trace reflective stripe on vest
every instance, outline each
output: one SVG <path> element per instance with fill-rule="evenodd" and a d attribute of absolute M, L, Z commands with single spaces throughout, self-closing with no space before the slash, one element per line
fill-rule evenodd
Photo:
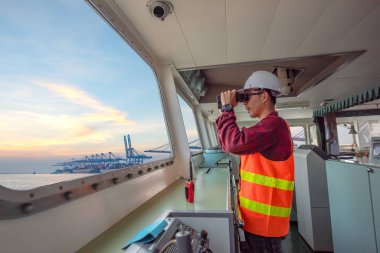
<path fill-rule="evenodd" d="M 243 170 L 241 170 L 241 179 L 249 182 L 270 187 L 278 188 L 279 189 L 293 191 L 294 189 L 294 181 L 289 181 L 272 177 L 270 177 L 258 174 L 253 173 Z"/>
<path fill-rule="evenodd" d="M 275 206 L 273 206 L 257 202 L 250 200 L 241 196 L 239 198 L 240 202 L 240 206 L 255 212 L 267 215 L 281 217 L 288 217 L 290 216 L 291 208 L 287 208 Z"/>

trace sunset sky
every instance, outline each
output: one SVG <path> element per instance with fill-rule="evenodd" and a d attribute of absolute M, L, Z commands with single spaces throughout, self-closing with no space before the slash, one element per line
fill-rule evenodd
<path fill-rule="evenodd" d="M 56 0 L 52 1 L 21 1 L 1 0 L 0 5 L 0 104 L 0 169 L 7 169 L 11 166 L 17 167 L 17 158 L 21 158 L 44 161 L 51 157 L 58 159 L 70 157 L 78 157 L 99 152 L 111 152 L 123 154 L 124 150 L 123 135 L 130 134 L 133 146 L 139 150 L 157 147 L 168 142 L 156 78 L 151 69 L 103 19 L 83 1 Z M 181 108 L 190 120 L 185 119 L 189 140 L 198 137 L 190 108 Z"/>

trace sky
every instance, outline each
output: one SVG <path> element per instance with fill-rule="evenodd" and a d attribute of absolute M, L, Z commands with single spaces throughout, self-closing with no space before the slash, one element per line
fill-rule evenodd
<path fill-rule="evenodd" d="M 63 0 L 35 1 L 23 0 L 19 1 L 1 0 L 0 5 L 0 134 L 0 173 L 20 169 L 34 171 L 73 157 L 79 158 L 91 154 L 102 152 L 111 152 L 124 156 L 123 136 L 130 133 L 133 147 L 141 151 L 154 148 L 169 143 L 156 78 L 151 68 L 135 52 L 85 1 Z M 195 124 L 191 123 L 186 127 L 189 135 L 193 135 Z"/>

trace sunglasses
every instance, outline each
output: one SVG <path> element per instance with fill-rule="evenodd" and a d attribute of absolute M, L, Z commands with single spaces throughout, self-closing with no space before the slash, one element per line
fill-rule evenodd
<path fill-rule="evenodd" d="M 247 93 L 243 93 L 237 92 L 236 94 L 236 98 L 237 102 L 248 102 L 250 97 L 251 96 L 255 95 L 259 95 L 263 93 L 263 91 L 258 91 L 260 92 Z"/>

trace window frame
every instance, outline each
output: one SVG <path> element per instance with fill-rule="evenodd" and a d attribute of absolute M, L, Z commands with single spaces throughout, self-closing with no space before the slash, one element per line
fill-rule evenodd
<path fill-rule="evenodd" d="M 86 0 L 86 3 L 115 31 L 123 40 L 151 69 L 156 80 L 164 121 L 165 127 L 168 137 L 168 141 L 171 148 L 171 153 L 170 157 L 151 162 L 123 168 L 116 170 L 88 176 L 76 179 L 41 186 L 33 189 L 21 190 L 11 189 L 0 185 L 0 203 L 3 210 L 0 214 L 0 220 L 14 219 L 36 214 L 67 203 L 71 200 L 80 198 L 120 184 L 130 181 L 173 165 L 175 160 L 175 151 L 173 148 L 173 141 L 172 134 L 168 125 L 168 117 L 167 110 L 163 101 L 163 93 L 159 77 L 160 69 L 160 65 L 154 56 L 148 51 L 129 27 L 120 17 L 116 16 L 112 23 L 105 17 L 112 12 L 112 7 L 106 4 L 100 8 L 90 1 Z"/>

